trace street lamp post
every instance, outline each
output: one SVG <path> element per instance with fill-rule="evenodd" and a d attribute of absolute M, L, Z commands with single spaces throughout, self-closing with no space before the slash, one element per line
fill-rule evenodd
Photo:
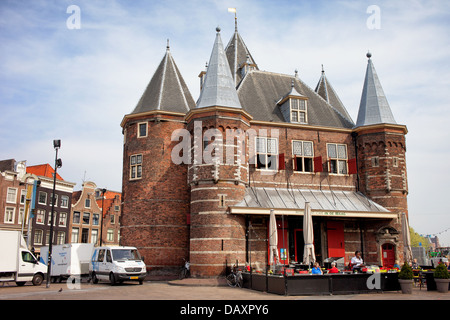
<path fill-rule="evenodd" d="M 57 168 L 61 168 L 62 167 L 62 163 L 61 159 L 58 159 L 58 151 L 61 146 L 61 140 L 53 140 L 53 144 L 55 151 L 56 149 L 55 164 L 54 176 L 53 187 L 53 191 L 51 199 L 52 203 L 51 216 L 50 225 L 49 244 L 48 257 L 47 276 L 46 287 L 49 288 L 50 284 L 51 271 L 51 267 L 53 236 L 54 213 L 55 199 L 56 180 L 57 172 Z"/>
<path fill-rule="evenodd" d="M 102 204 L 101 221 L 101 227 L 100 232 L 101 230 L 100 239 L 100 246 L 102 246 L 102 236 L 103 226 L 104 210 L 104 203 L 105 193 L 107 190 L 108 189 L 104 188 L 102 190 Z"/>

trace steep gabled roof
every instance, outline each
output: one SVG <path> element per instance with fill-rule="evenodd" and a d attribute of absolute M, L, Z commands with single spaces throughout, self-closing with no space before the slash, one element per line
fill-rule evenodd
<path fill-rule="evenodd" d="M 220 29 L 218 26 L 214 44 L 200 95 L 196 107 L 201 108 L 213 106 L 229 107 L 236 108 L 242 108 L 238 97 L 228 61 L 225 54 L 220 34 Z"/>
<path fill-rule="evenodd" d="M 357 127 L 369 125 L 385 123 L 390 124 L 397 124 L 394 118 L 390 107 L 380 82 L 371 58 L 371 54 L 367 53 L 368 61 L 365 78 L 361 99 L 356 126 Z"/>
<path fill-rule="evenodd" d="M 288 93 L 292 86 L 292 79 L 294 82 L 294 88 L 300 95 L 305 96 L 308 100 L 307 113 L 308 111 L 308 125 L 314 125 L 339 128 L 351 128 L 355 125 L 348 120 L 302 81 L 299 78 L 288 75 L 256 70 L 253 70 L 246 75 L 238 89 L 238 95 L 242 105 L 243 109 L 253 116 L 255 120 L 279 122 L 286 122 L 277 103 Z"/>
<path fill-rule="evenodd" d="M 54 179 L 53 178 L 54 172 L 55 172 L 51 165 L 47 164 L 40 164 L 42 165 L 29 166 L 26 168 L 26 172 L 31 174 L 35 174 L 37 176 L 41 176 Z M 64 180 L 57 172 L 56 176 L 58 181 L 59 180 L 64 181 Z"/>
<path fill-rule="evenodd" d="M 166 111 L 185 113 L 195 107 L 195 103 L 183 78 L 170 52 L 169 46 L 168 45 L 165 55 L 155 72 L 144 93 L 132 113 L 134 114 L 157 110 Z"/>
<path fill-rule="evenodd" d="M 325 72 L 322 67 L 322 73 L 318 83 L 314 91 L 318 94 L 326 101 L 351 122 L 354 122 L 343 104 L 327 78 Z"/>
<path fill-rule="evenodd" d="M 235 31 L 232 37 L 228 43 L 225 49 L 226 54 L 228 61 L 233 77 L 235 81 L 235 86 L 237 87 L 242 79 L 242 74 L 239 69 L 244 63 L 248 63 L 255 66 L 253 67 L 258 70 L 257 64 L 256 63 L 240 35 L 237 30 L 237 25 Z"/>

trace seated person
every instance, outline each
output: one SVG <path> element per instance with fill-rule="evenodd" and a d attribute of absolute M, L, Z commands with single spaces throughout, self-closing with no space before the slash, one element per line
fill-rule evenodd
<path fill-rule="evenodd" d="M 311 271 L 312 274 L 322 274 L 322 271 L 318 262 L 316 262 L 315 261 L 314 266 Z"/>
<path fill-rule="evenodd" d="M 359 250 L 355 252 L 355 256 L 351 259 L 351 267 L 353 271 L 361 271 L 361 268 L 365 266 L 363 262 L 363 260 L 361 256 L 361 250 L 360 252 Z"/>
<path fill-rule="evenodd" d="M 393 266 L 394 270 L 396 268 L 397 269 L 401 269 L 400 264 L 399 266 L 399 261 L 397 260 L 395 260 L 395 262 Z"/>
<path fill-rule="evenodd" d="M 412 269 L 419 269 L 419 265 L 417 261 L 417 259 L 413 259 L 412 265 Z"/>
<path fill-rule="evenodd" d="M 331 267 L 328 271 L 329 274 L 334 273 L 339 273 L 339 269 L 337 269 L 336 264 L 337 263 L 333 262 L 331 263 Z"/>

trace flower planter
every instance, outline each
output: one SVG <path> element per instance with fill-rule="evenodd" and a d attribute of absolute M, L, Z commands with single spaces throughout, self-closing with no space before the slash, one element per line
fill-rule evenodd
<path fill-rule="evenodd" d="M 448 292 L 449 288 L 449 285 L 450 279 L 443 279 L 435 278 L 436 287 L 438 292 L 444 293 Z"/>
<path fill-rule="evenodd" d="M 412 294 L 413 282 L 413 280 L 411 279 L 401 279 L 397 280 L 399 281 L 402 293 L 405 294 Z"/>

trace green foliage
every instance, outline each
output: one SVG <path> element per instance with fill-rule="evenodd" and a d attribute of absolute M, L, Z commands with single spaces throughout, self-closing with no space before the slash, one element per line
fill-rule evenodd
<path fill-rule="evenodd" d="M 417 234 L 411 226 L 410 228 L 411 246 L 414 247 L 419 247 L 419 243 L 421 243 L 421 246 L 428 250 L 430 245 L 428 239 L 419 235 L 418 232 Z"/>
<path fill-rule="evenodd" d="M 398 278 L 401 279 L 405 280 L 409 279 L 413 279 L 413 271 L 410 265 L 406 262 L 405 262 L 402 267 L 398 275 Z"/>
<path fill-rule="evenodd" d="M 450 275 L 445 264 L 441 263 L 436 267 L 434 274 L 434 278 L 441 279 L 446 279 L 450 278 Z"/>

